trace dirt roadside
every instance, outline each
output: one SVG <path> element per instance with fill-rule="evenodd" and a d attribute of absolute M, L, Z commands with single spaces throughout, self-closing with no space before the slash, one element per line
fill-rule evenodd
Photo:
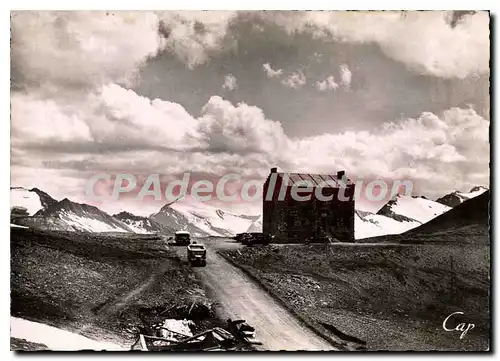
<path fill-rule="evenodd" d="M 281 247 L 242 247 L 221 245 L 218 250 L 234 264 L 256 279 L 303 318 L 321 327 L 325 324 L 332 326 L 333 333 L 366 341 L 367 350 L 488 350 L 488 301 L 487 248 L 475 246 L 454 247 L 446 246 L 369 246 L 343 247 L 339 245 L 327 251 L 324 245 Z M 464 322 L 473 322 L 477 328 L 462 339 L 454 332 L 445 332 L 442 327 L 443 321 L 451 312 L 465 310 Z"/>

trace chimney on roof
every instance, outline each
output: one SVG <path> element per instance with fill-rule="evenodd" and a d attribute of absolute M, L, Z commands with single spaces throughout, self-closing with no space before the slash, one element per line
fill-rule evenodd
<path fill-rule="evenodd" d="M 271 173 L 277 173 L 277 167 L 273 167 L 272 169 L 271 167 Z"/>
<path fill-rule="evenodd" d="M 345 175 L 345 171 L 338 171 L 337 174 L 337 179 L 342 179 Z"/>

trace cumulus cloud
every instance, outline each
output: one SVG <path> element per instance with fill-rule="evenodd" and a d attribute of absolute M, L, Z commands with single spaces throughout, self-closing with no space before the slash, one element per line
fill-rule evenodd
<path fill-rule="evenodd" d="M 339 84 L 335 82 L 335 80 L 333 76 L 328 76 L 325 80 L 319 81 L 316 82 L 315 87 L 320 91 L 326 91 L 331 90 L 335 91 L 339 88 Z"/>
<path fill-rule="evenodd" d="M 281 74 L 282 76 L 283 70 L 281 69 L 273 69 L 269 63 L 265 63 L 264 65 L 263 63 L 263 68 L 266 73 L 267 77 L 270 78 L 279 77 Z"/>
<path fill-rule="evenodd" d="M 12 12 L 12 59 L 17 71 L 30 82 L 48 81 L 69 83 L 74 85 L 130 81 L 141 64 L 149 57 L 155 56 L 159 51 L 168 51 L 192 68 L 206 62 L 210 56 L 236 45 L 236 41 L 230 36 L 230 25 L 240 15 L 233 11 L 136 11 L 132 12 L 122 11 L 71 11 Z M 376 43 L 389 56 L 404 63 L 416 71 L 437 76 L 462 78 L 475 73 L 489 72 L 489 12 L 464 13 L 457 17 L 454 12 L 439 11 L 427 12 L 368 12 L 300 11 L 296 12 L 258 12 L 253 15 L 265 21 L 270 21 L 290 32 L 307 32 L 318 37 L 353 43 Z M 283 70 L 273 68 L 267 63 L 263 67 L 268 77 L 279 77 Z M 82 69 L 74 73 L 74 68 Z"/>
<path fill-rule="evenodd" d="M 412 11 L 398 12 L 394 11 L 364 12 L 307 11 L 306 12 L 262 14 L 262 16 L 284 28 L 291 33 L 298 32 L 307 32 L 318 38 L 326 38 L 349 43 L 376 43 L 390 57 L 402 62 L 415 71 L 436 76 L 463 78 L 469 75 L 488 72 L 490 55 L 489 28 L 489 12 L 481 11 L 471 14 L 465 14 L 458 20 L 454 20 L 454 13 L 447 11 Z"/>
<path fill-rule="evenodd" d="M 36 84 L 45 83 L 75 87 L 103 85 L 109 82 L 127 84 L 131 82 L 139 69 L 148 58 L 156 56 L 160 51 L 168 51 L 192 68 L 207 61 L 210 54 L 222 50 L 230 21 L 236 16 L 236 12 L 228 11 L 159 11 L 155 12 L 135 11 L 15 11 L 11 15 L 12 37 L 12 56 L 13 70 L 22 75 L 24 83 Z"/>
<path fill-rule="evenodd" d="M 71 107 L 28 97 L 14 99 L 13 114 L 13 161 L 26 165 L 26 153 L 32 149 L 29 159 L 30 166 L 37 167 L 48 164 L 69 170 L 81 167 L 88 171 L 101 169 L 140 173 L 196 171 L 201 173 L 220 175 L 235 172 L 259 178 L 266 174 L 270 166 L 278 165 L 284 170 L 327 173 L 344 168 L 353 178 L 376 177 L 414 180 L 418 192 L 436 197 L 455 188 L 464 190 L 478 184 L 489 185 L 489 122 L 471 109 L 452 108 L 439 115 L 424 112 L 419 118 L 387 123 L 377 131 L 348 132 L 295 139 L 286 136 L 280 123 L 267 119 L 260 108 L 242 103 L 235 105 L 217 96 L 212 96 L 203 108 L 200 117 L 195 118 L 177 104 L 157 99 L 151 100 L 114 84 Z M 39 133 L 35 130 L 42 122 L 32 109 L 37 109 L 41 114 L 50 111 L 62 131 Z M 93 147 L 101 147 L 104 152 L 92 153 Z M 71 150 L 80 142 L 88 146 Z M 63 148 L 53 147 L 60 142 Z"/>
<path fill-rule="evenodd" d="M 349 68 L 347 64 L 342 64 L 340 67 L 340 75 L 341 83 L 345 88 L 350 89 L 351 85 L 352 77 L 352 73 Z"/>
<path fill-rule="evenodd" d="M 44 99 L 40 96 L 33 95 L 12 94 L 12 142 L 15 147 L 34 148 L 47 151 L 95 153 L 95 152 L 110 153 L 124 151 L 150 149 L 179 150 L 190 149 L 198 145 L 194 131 L 197 124 L 196 120 L 179 104 L 157 99 L 151 100 L 115 84 L 110 84 L 97 91 L 70 103 L 51 99 Z"/>
<path fill-rule="evenodd" d="M 12 100 L 12 143 L 17 155 L 22 159 L 25 150 L 33 150 L 43 153 L 50 153 L 57 159 L 62 154 L 73 154 L 77 157 L 76 162 L 82 162 L 81 156 L 94 158 L 102 154 L 106 159 L 112 154 L 127 153 L 122 163 L 114 157 L 109 158 L 110 165 L 120 163 L 118 168 L 127 167 L 131 152 L 158 152 L 168 154 L 173 153 L 177 157 L 180 152 L 219 154 L 225 153 L 245 156 L 252 153 L 259 153 L 261 157 L 269 157 L 275 160 L 281 149 L 285 149 L 288 141 L 280 123 L 267 119 L 260 108 L 242 103 L 235 105 L 217 96 L 212 96 L 202 110 L 201 115 L 198 119 L 191 115 L 179 104 L 157 99 L 149 99 L 115 84 L 110 84 L 84 98 L 78 99 L 71 103 L 46 100 L 41 97 L 14 94 Z M 141 168 L 150 166 L 149 162 L 143 159 Z M 47 154 L 43 154 L 40 159 L 47 160 Z M 14 155 L 15 160 L 23 161 Z"/>
<path fill-rule="evenodd" d="M 157 13 L 160 19 L 160 30 L 166 39 L 166 49 L 174 54 L 191 68 L 204 63 L 208 60 L 210 53 L 217 52 L 223 49 L 224 45 L 224 39 L 228 31 L 228 27 L 232 19 L 237 16 L 237 12 L 231 11 L 163 11 Z"/>
<path fill-rule="evenodd" d="M 34 143 L 49 143 L 53 141 L 72 142 L 88 141 L 92 140 L 92 136 L 91 131 L 87 124 L 75 114 L 69 113 L 52 99 L 43 99 L 32 94 L 14 93 L 11 98 L 12 123 L 11 136 L 12 145 L 28 140 Z"/>
<path fill-rule="evenodd" d="M 294 156 L 293 168 L 302 169 L 311 168 L 324 171 L 331 169 L 345 169 L 354 177 L 379 177 L 391 179 L 410 179 L 414 181 L 418 191 L 431 196 L 437 196 L 454 189 L 466 190 L 476 184 L 488 184 L 489 174 L 489 122 L 471 109 L 452 108 L 444 112 L 441 117 L 431 113 L 423 113 L 419 118 L 387 123 L 378 131 L 347 132 L 340 134 L 330 134 L 302 139 L 292 144 Z"/>
<path fill-rule="evenodd" d="M 287 144 L 287 139 L 280 123 L 266 119 L 263 112 L 260 108 L 241 103 L 235 107 L 229 102 L 217 96 L 213 96 L 203 108 L 198 130 L 207 146 L 207 150 L 220 152 L 239 153 L 257 152 L 269 155 L 278 154 Z"/>
<path fill-rule="evenodd" d="M 330 75 L 326 79 L 322 80 L 318 80 L 315 84 L 316 89 L 323 92 L 328 91 L 334 91 L 338 89 L 342 86 L 346 90 L 350 90 L 351 86 L 352 78 L 352 73 L 347 64 L 340 64 L 340 84 L 336 82 L 334 76 Z"/>
<path fill-rule="evenodd" d="M 306 84 L 306 78 L 303 72 L 302 71 L 298 71 L 293 73 L 284 79 L 282 80 L 282 84 L 288 87 L 295 89 L 299 88 Z"/>
<path fill-rule="evenodd" d="M 238 85 L 237 84 L 237 78 L 231 74 L 229 74 L 225 76 L 224 79 L 223 89 L 226 89 L 231 91 L 237 89 Z"/>
<path fill-rule="evenodd" d="M 102 85 L 111 82 L 125 83 L 131 81 L 138 69 L 148 58 L 156 55 L 164 46 L 164 40 L 158 32 L 158 15 L 148 12 L 118 12 L 113 14 L 99 11 L 73 11 L 69 12 L 49 11 L 22 11 L 13 13 L 11 17 L 12 35 L 12 59 L 13 69 L 23 76 L 24 83 L 40 85 L 46 83 L 57 86 L 74 87 Z"/>

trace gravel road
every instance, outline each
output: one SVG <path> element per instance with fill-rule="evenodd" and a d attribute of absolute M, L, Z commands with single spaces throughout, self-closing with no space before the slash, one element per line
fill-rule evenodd
<path fill-rule="evenodd" d="M 303 325 L 271 296 L 257 285 L 241 271 L 227 262 L 224 258 L 216 254 L 216 250 L 221 247 L 232 247 L 230 243 L 222 240 L 212 241 L 199 240 L 207 246 L 207 266 L 193 268 L 213 294 L 220 304 L 223 317 L 234 319 L 244 319 L 251 325 L 256 328 L 256 338 L 264 344 L 257 349 L 266 350 L 336 350 L 335 347 Z M 179 252 L 182 257 L 186 257 L 185 247 L 179 247 Z"/>

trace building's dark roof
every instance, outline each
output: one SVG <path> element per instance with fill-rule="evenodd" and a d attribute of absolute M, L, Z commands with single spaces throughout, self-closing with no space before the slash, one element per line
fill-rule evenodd
<path fill-rule="evenodd" d="M 339 188 L 340 186 L 339 180 L 336 175 L 304 174 L 306 173 L 277 173 L 278 177 L 279 177 L 285 180 L 288 175 L 288 179 L 287 186 L 305 186 L 304 184 L 296 183 L 303 181 L 310 181 L 313 187 L 332 188 Z M 353 185 L 352 181 L 348 179 L 346 185 Z"/>

